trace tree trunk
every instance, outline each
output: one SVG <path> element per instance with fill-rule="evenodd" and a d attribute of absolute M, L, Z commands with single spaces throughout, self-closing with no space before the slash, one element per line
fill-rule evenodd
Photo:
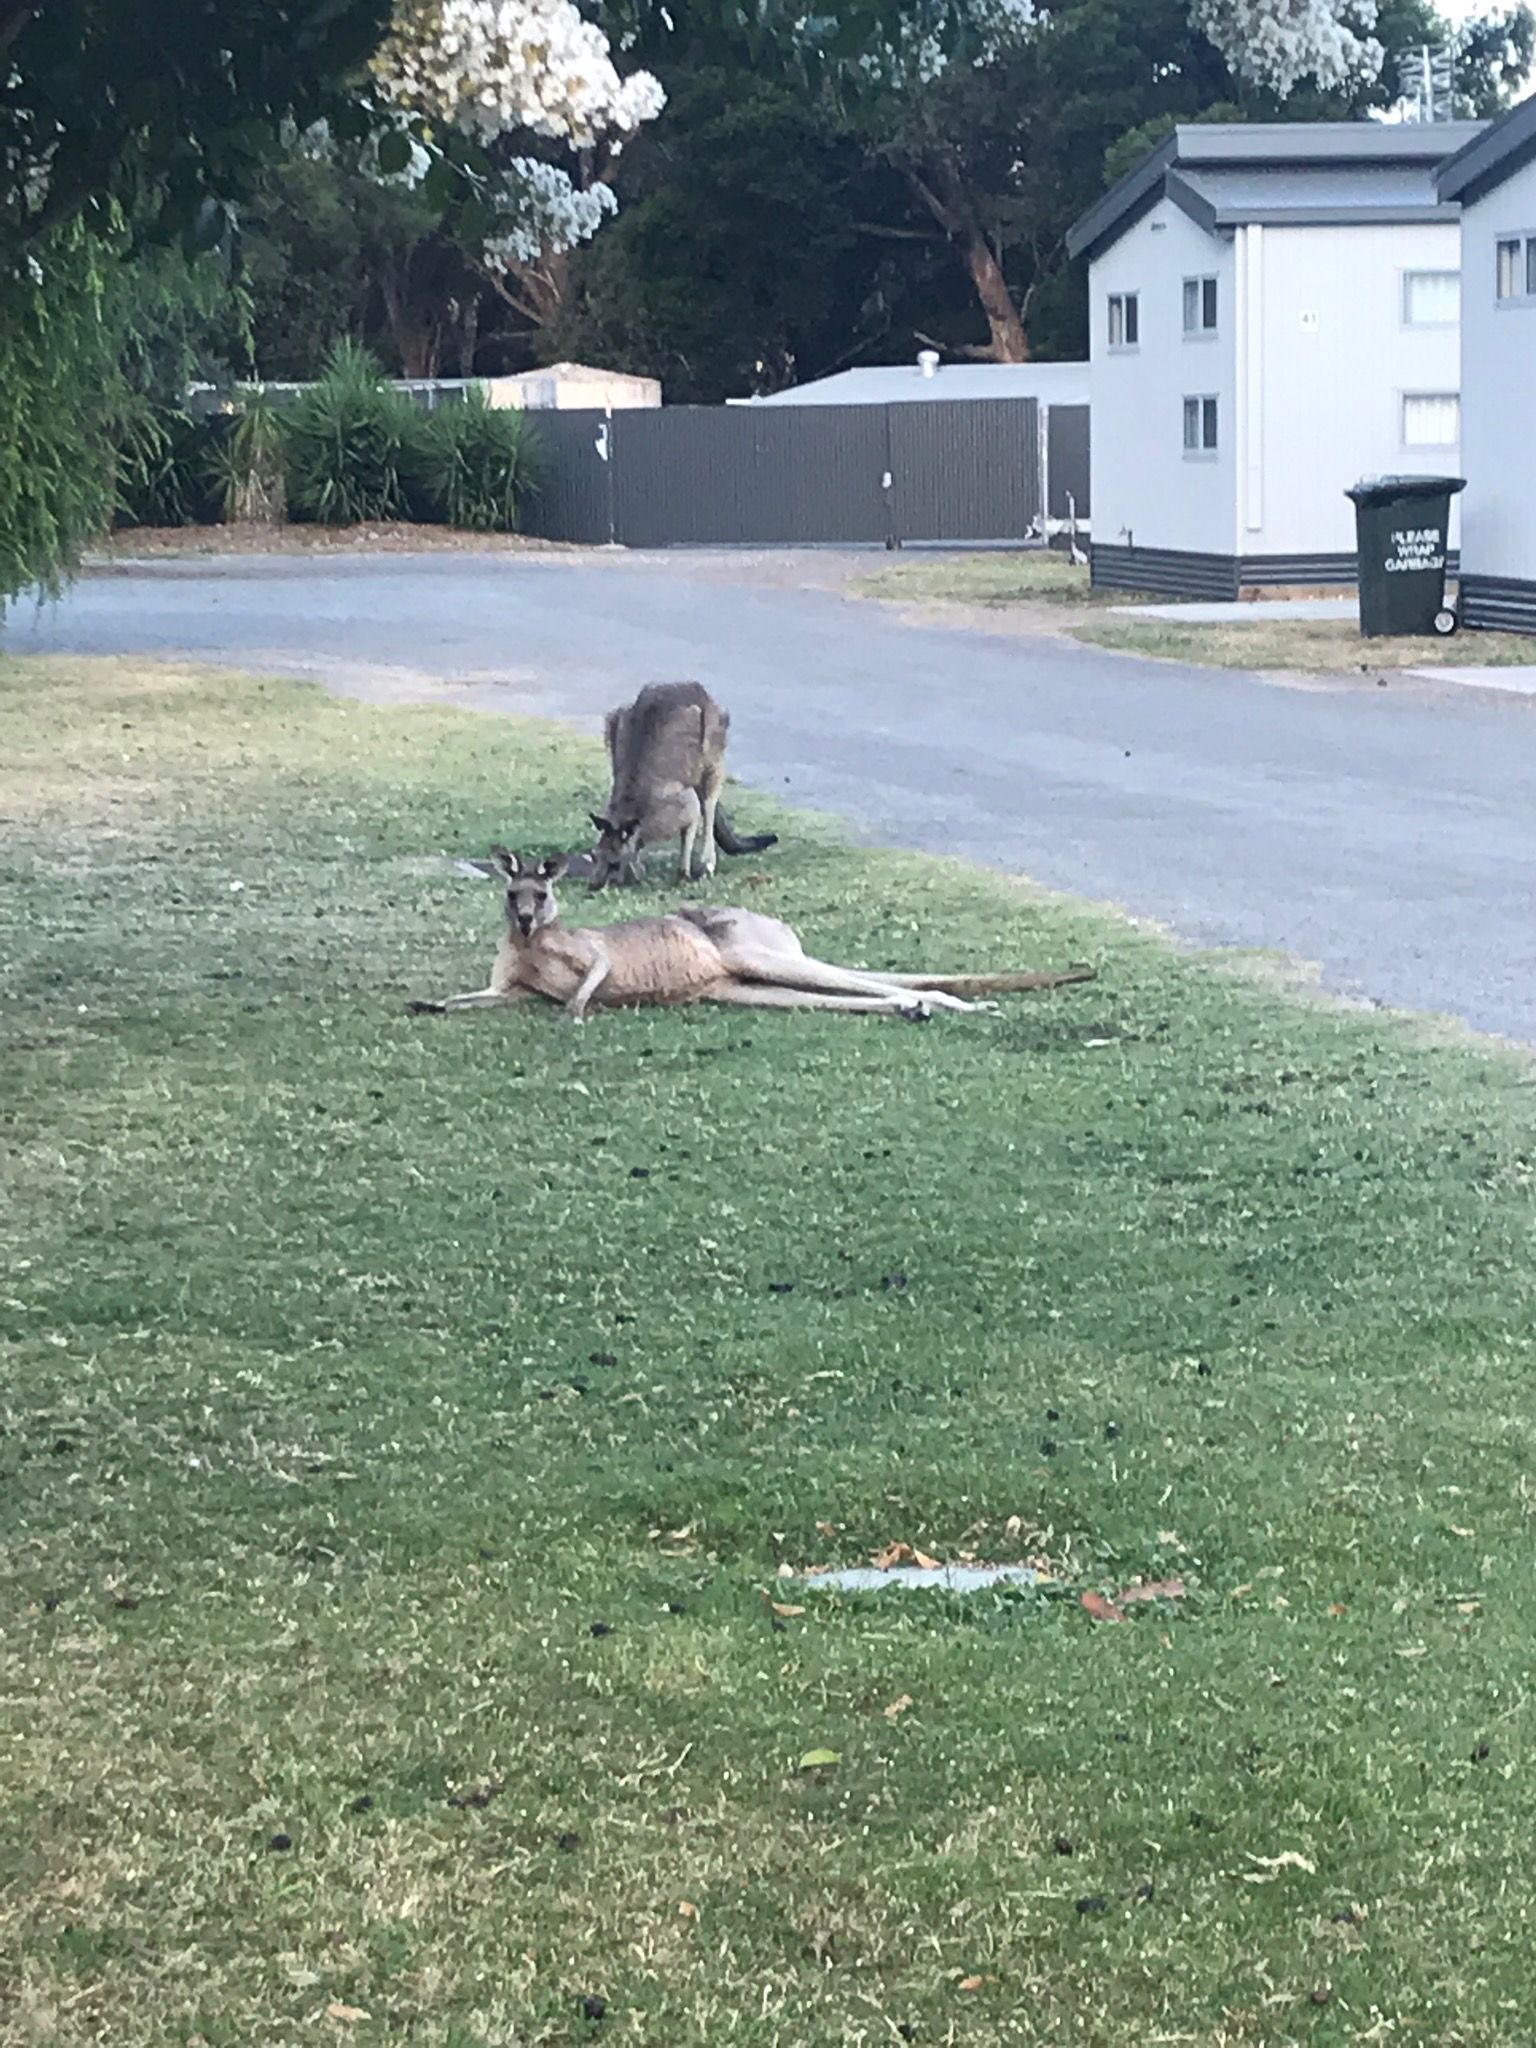
<path fill-rule="evenodd" d="M 467 298 L 463 306 L 459 327 L 458 343 L 459 375 L 466 380 L 474 378 L 480 316 L 480 296 L 477 292 Z"/>
<path fill-rule="evenodd" d="M 964 252 L 966 264 L 990 330 L 992 360 L 1001 363 L 1023 363 L 1029 361 L 1030 353 L 1022 318 L 1014 303 L 1001 268 L 980 229 L 973 229 L 965 235 Z"/>
<path fill-rule="evenodd" d="M 1000 264 L 958 168 L 947 154 L 940 153 L 921 166 L 905 166 L 908 186 L 942 228 L 963 261 L 990 331 L 988 348 L 967 349 L 964 353 L 998 362 L 1022 363 L 1031 359 L 1027 335 Z"/>

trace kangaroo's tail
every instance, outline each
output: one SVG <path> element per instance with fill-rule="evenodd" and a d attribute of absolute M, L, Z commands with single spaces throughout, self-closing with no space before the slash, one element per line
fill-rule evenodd
<path fill-rule="evenodd" d="M 715 815 L 715 839 L 720 849 L 729 855 L 743 855 L 764 851 L 778 843 L 778 834 L 764 833 L 743 838 L 738 836 L 724 810 L 717 807 Z"/>
<path fill-rule="evenodd" d="M 1048 989 L 1096 980 L 1096 970 L 1085 965 L 1075 965 L 1064 971 L 945 975 L 920 973 L 904 974 L 882 974 L 872 977 L 892 986 L 935 991 L 965 997 Z"/>

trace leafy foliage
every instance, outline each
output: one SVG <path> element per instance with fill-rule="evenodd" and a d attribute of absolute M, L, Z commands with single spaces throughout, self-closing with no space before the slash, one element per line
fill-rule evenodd
<path fill-rule="evenodd" d="M 482 388 L 471 386 L 462 403 L 443 406 L 423 418 L 416 434 L 415 474 L 436 515 L 453 527 L 480 532 L 507 532 L 516 530 L 519 503 L 536 483 L 536 452 L 533 437 L 520 410 L 490 407 Z"/>
<path fill-rule="evenodd" d="M 37 275 L 13 280 L 0 307 L 0 605 L 31 585 L 55 592 L 91 540 L 108 529 L 116 516 L 176 524 L 207 515 L 206 439 L 196 448 L 193 426 L 166 400 L 223 351 L 237 324 L 204 264 L 170 253 L 128 261 L 122 229 L 106 237 L 75 221 L 58 229 L 37 245 Z"/>
<path fill-rule="evenodd" d="M 378 359 L 356 343 L 341 342 L 334 347 L 321 377 L 293 400 L 284 424 L 290 501 L 299 514 L 318 523 L 340 525 L 389 521 L 405 513 L 417 415 L 405 395 L 384 383 Z"/>
<path fill-rule="evenodd" d="M 195 417 L 178 408 L 135 408 L 120 429 L 117 450 L 115 523 L 121 526 L 175 527 L 216 523 L 223 508 L 218 466 L 230 437 L 231 421 L 224 415 Z"/>
<path fill-rule="evenodd" d="M 284 411 L 264 393 L 258 390 L 248 394 L 228 430 L 215 444 L 211 468 L 221 488 L 223 517 L 230 523 L 280 524 L 286 512 L 288 489 L 288 439 Z"/>
<path fill-rule="evenodd" d="M 0 49 L 15 77 L 0 109 L 0 162 L 7 172 L 0 204 L 0 247 L 29 248 L 54 225 L 86 212 L 99 223 L 104 206 L 117 201 L 139 215 L 154 210 L 164 231 L 186 232 L 203 248 L 219 242 L 227 225 L 224 204 L 247 188 L 258 166 L 277 149 L 281 124 L 343 114 L 343 85 L 359 72 L 387 28 L 391 0 L 242 0 L 238 6 L 211 7 L 205 0 L 0 0 Z"/>

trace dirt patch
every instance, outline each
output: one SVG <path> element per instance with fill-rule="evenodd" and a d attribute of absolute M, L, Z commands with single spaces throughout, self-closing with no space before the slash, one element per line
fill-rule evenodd
<path fill-rule="evenodd" d="M 435 525 L 391 522 L 345 528 L 304 525 L 251 525 L 124 529 L 113 533 L 87 556 L 88 565 L 171 556 L 212 556 L 234 554 L 340 554 L 445 552 L 546 553 L 568 554 L 580 551 L 567 544 L 519 534 L 478 534 Z"/>

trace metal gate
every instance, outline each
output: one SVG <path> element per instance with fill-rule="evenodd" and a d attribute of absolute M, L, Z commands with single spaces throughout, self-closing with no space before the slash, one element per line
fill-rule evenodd
<path fill-rule="evenodd" d="M 606 411 L 541 411 L 529 423 L 534 444 L 536 489 L 523 504 L 522 528 L 527 533 L 547 539 L 590 544 L 611 544 L 616 537 L 612 423 Z"/>
<path fill-rule="evenodd" d="M 541 488 L 528 507 L 526 530 L 546 538 L 650 548 L 685 545 L 895 544 L 924 541 L 1024 541 L 1044 533 L 1045 463 L 1039 404 L 1025 399 L 901 403 L 887 406 L 699 407 L 540 413 L 530 422 L 538 447 Z"/>

